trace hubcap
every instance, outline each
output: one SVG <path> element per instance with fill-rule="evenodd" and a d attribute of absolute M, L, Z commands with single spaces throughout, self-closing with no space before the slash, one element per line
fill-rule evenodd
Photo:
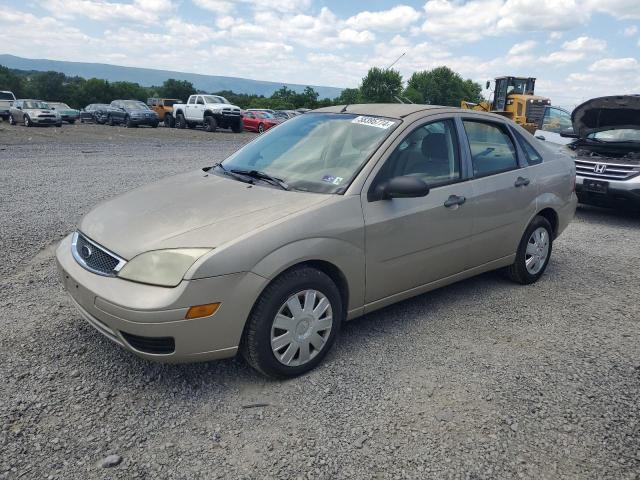
<path fill-rule="evenodd" d="M 525 264 L 528 272 L 532 275 L 536 275 L 544 266 L 549 254 L 549 235 L 547 230 L 542 227 L 538 227 L 531 235 L 528 241 L 525 257 Z"/>
<path fill-rule="evenodd" d="M 271 332 L 271 347 L 274 355 L 279 362 L 288 366 L 299 366 L 307 363 L 323 350 L 329 337 L 332 326 L 332 308 L 327 296 L 316 290 L 304 290 L 289 297 L 280 308 L 273 321 Z"/>

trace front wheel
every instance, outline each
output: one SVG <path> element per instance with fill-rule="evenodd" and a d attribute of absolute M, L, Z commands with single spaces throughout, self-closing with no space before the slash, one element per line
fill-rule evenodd
<path fill-rule="evenodd" d="M 168 128 L 173 128 L 174 126 L 174 119 L 172 115 L 166 114 L 163 121 L 164 126 Z"/>
<path fill-rule="evenodd" d="M 179 129 L 185 129 L 186 127 L 186 120 L 183 114 L 179 113 L 176 118 L 176 127 Z"/>
<path fill-rule="evenodd" d="M 9 124 L 11 125 L 15 125 L 16 123 L 14 118 L 13 115 L 9 115 Z"/>
<path fill-rule="evenodd" d="M 232 129 L 233 132 L 236 133 L 240 133 L 242 132 L 244 128 L 243 123 L 242 121 L 238 121 L 237 123 L 233 124 Z"/>
<path fill-rule="evenodd" d="M 260 134 L 264 133 L 265 129 L 264 124 L 260 123 L 258 127 L 258 133 Z"/>
<path fill-rule="evenodd" d="M 72 119 L 67 121 L 69 122 L 67 123 L 71 124 L 75 124 L 75 119 Z"/>
<path fill-rule="evenodd" d="M 215 132 L 217 129 L 217 121 L 214 117 L 210 116 L 205 116 L 204 119 L 203 125 L 204 129 L 208 132 Z"/>
<path fill-rule="evenodd" d="M 128 128 L 133 128 L 137 126 L 138 125 L 134 124 L 131 118 L 132 117 L 126 116 L 124 120 L 125 126 Z"/>
<path fill-rule="evenodd" d="M 107 122 L 109 126 L 115 126 L 115 122 L 112 116 L 110 114 L 107 118 Z"/>
<path fill-rule="evenodd" d="M 334 282 L 325 273 L 310 267 L 299 267 L 284 273 L 268 286 L 258 299 L 248 319 L 241 345 L 241 352 L 249 364 L 258 371 L 270 377 L 281 378 L 295 377 L 313 369 L 321 362 L 330 349 L 339 332 L 343 315 L 343 308 L 341 296 Z"/>
<path fill-rule="evenodd" d="M 33 123 L 28 115 L 25 115 L 24 118 L 24 125 L 27 127 L 32 127 L 33 125 Z"/>
<path fill-rule="evenodd" d="M 543 274 L 546 269 L 550 259 L 552 251 L 553 235 L 553 230 L 548 220 L 541 216 L 536 216 L 527 228 L 520 242 L 516 256 L 515 262 L 506 269 L 507 276 L 514 282 L 522 284 L 531 284 L 537 281 Z"/>

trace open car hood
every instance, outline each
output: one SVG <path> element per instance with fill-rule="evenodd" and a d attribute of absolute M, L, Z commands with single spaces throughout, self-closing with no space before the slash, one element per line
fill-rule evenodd
<path fill-rule="evenodd" d="M 574 132 L 578 134 L 579 138 L 584 138 L 592 133 L 609 130 L 618 129 L 636 129 L 640 130 L 640 95 L 620 95 L 595 98 L 584 103 L 575 108 L 572 114 L 572 119 Z"/>

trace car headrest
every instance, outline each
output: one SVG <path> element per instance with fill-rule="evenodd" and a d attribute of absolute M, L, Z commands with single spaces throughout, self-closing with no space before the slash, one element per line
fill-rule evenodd
<path fill-rule="evenodd" d="M 443 133 L 431 133 L 423 138 L 421 147 L 423 155 L 428 158 L 448 158 L 448 152 L 446 135 Z"/>

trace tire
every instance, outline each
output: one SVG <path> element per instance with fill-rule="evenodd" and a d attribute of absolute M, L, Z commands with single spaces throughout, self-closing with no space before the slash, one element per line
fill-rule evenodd
<path fill-rule="evenodd" d="M 133 123 L 130 117 L 128 116 L 126 116 L 124 120 L 125 126 L 128 128 L 133 128 L 137 127 L 137 125 Z"/>
<path fill-rule="evenodd" d="M 260 123 L 258 127 L 258 133 L 260 134 L 264 133 L 265 130 L 264 125 L 263 123 Z"/>
<path fill-rule="evenodd" d="M 217 121 L 213 116 L 208 115 L 204 117 L 203 126 L 204 130 L 208 132 L 214 132 L 216 131 L 218 126 Z"/>
<path fill-rule="evenodd" d="M 32 127 L 33 125 L 33 123 L 28 115 L 25 115 L 23 119 L 24 125 L 24 126 L 28 127 Z"/>
<path fill-rule="evenodd" d="M 541 216 L 536 216 L 529 225 L 525 231 L 517 250 L 515 262 L 504 270 L 511 281 L 525 285 L 531 284 L 537 281 L 544 273 L 551 257 L 553 240 L 553 230 L 548 220 Z M 542 235 L 541 237 L 533 237 L 536 233 Z M 528 260 L 529 262 L 529 268 L 527 265 Z M 547 247 L 543 247 L 546 243 Z"/>
<path fill-rule="evenodd" d="M 152 129 L 153 128 L 157 128 L 159 124 L 159 122 L 155 122 L 151 124 Z"/>
<path fill-rule="evenodd" d="M 169 128 L 173 128 L 175 125 L 174 119 L 172 115 L 166 114 L 163 120 L 163 123 L 165 127 Z"/>
<path fill-rule="evenodd" d="M 57 128 L 61 128 L 62 127 L 62 123 L 57 123 L 56 126 Z"/>
<path fill-rule="evenodd" d="M 179 129 L 185 129 L 187 124 L 184 116 L 182 113 L 178 113 L 176 119 L 176 127 Z"/>
<path fill-rule="evenodd" d="M 110 126 L 115 126 L 115 123 L 113 117 L 110 115 L 108 115 L 107 120 L 107 124 Z"/>
<path fill-rule="evenodd" d="M 338 335 L 344 314 L 341 296 L 334 282 L 324 273 L 316 269 L 302 266 L 286 272 L 274 280 L 262 293 L 254 305 L 247 322 L 241 343 L 240 350 L 249 365 L 264 375 L 275 378 L 289 378 L 298 376 L 315 368 L 325 357 Z M 317 310 L 321 303 L 330 305 L 320 312 L 319 319 L 314 318 L 310 309 L 306 312 L 299 310 L 299 321 L 292 310 L 288 310 L 288 302 L 298 302 L 298 306 L 303 307 L 308 299 L 313 300 L 313 307 Z M 272 348 L 272 338 L 285 338 L 282 346 L 274 352 Z M 275 327 L 276 317 L 280 323 L 283 318 L 292 331 Z M 308 360 L 304 361 L 303 345 L 307 346 Z M 305 296 L 308 291 L 315 291 L 315 296 Z M 314 343 L 322 345 L 318 348 L 313 347 Z M 285 364 L 288 356 L 290 364 Z M 297 333 L 302 329 L 305 333 Z"/>
<path fill-rule="evenodd" d="M 236 133 L 242 133 L 243 129 L 244 131 L 244 126 L 242 121 L 240 120 L 231 127 L 233 132 Z"/>
<path fill-rule="evenodd" d="M 9 115 L 9 124 L 12 125 L 16 125 L 16 123 L 14 117 L 11 115 Z"/>
<path fill-rule="evenodd" d="M 75 124 L 75 119 L 72 119 L 67 122 L 70 124 Z"/>

